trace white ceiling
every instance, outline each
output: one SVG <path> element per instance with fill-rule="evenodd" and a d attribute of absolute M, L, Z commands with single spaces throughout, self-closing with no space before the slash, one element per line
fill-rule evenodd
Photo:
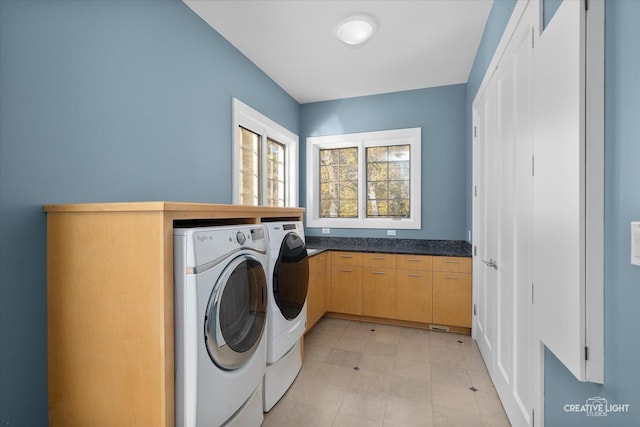
<path fill-rule="evenodd" d="M 467 82 L 472 65 L 492 4 L 493 0 L 388 0 L 368 1 L 308 0 L 182 0 L 193 10 L 300 103 L 304 103 L 463 83 Z M 378 19 L 378 30 L 374 38 L 360 48 L 349 47 L 334 37 L 335 26 L 346 17 L 358 13 L 369 13 Z"/>

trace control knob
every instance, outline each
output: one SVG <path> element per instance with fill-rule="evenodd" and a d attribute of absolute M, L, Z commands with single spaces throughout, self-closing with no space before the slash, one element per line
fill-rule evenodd
<path fill-rule="evenodd" d="M 236 235 L 236 239 L 237 241 L 240 245 L 244 244 L 246 240 L 246 236 L 242 232 L 238 231 Z"/>

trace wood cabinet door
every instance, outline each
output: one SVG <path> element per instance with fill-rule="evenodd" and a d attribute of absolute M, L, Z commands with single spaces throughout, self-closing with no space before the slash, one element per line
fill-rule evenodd
<path fill-rule="evenodd" d="M 328 302 L 327 300 L 328 296 L 327 292 L 328 280 L 327 270 L 328 266 L 328 255 L 324 253 L 309 258 L 309 284 L 307 298 L 307 331 L 312 328 L 319 319 L 324 315 L 327 310 Z"/>
<path fill-rule="evenodd" d="M 363 275 L 363 314 L 367 316 L 394 319 L 396 318 L 396 269 L 390 269 L 365 267 Z"/>
<path fill-rule="evenodd" d="M 331 293 L 330 310 L 334 312 L 347 314 L 362 315 L 362 267 L 351 265 L 337 265 L 333 264 L 331 270 Z"/>
<path fill-rule="evenodd" d="M 471 274 L 466 274 L 446 272 L 433 272 L 433 323 L 445 325 L 465 327 L 471 327 L 472 284 L 471 278 Z"/>
<path fill-rule="evenodd" d="M 432 275 L 431 271 L 407 270 L 397 270 L 396 319 L 418 322 L 431 323 L 433 317 L 432 290 L 433 286 Z"/>

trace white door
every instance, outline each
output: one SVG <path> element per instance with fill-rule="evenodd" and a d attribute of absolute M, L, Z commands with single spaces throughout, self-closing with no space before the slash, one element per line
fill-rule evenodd
<path fill-rule="evenodd" d="M 497 257 L 498 272 L 497 337 L 494 384 L 513 425 L 531 425 L 532 393 L 534 367 L 532 361 L 533 348 L 531 328 L 531 260 L 529 245 L 532 237 L 531 224 L 533 194 L 532 183 L 532 110 L 531 89 L 532 85 L 533 31 L 536 13 L 532 9 L 525 12 L 522 23 L 516 30 L 499 68 L 500 118 L 501 137 L 500 142 L 500 164 L 495 166 L 500 172 L 500 188 L 499 214 L 500 228 L 499 253 Z"/>
<path fill-rule="evenodd" d="M 532 237 L 533 189 L 532 162 L 533 140 L 533 50 L 532 30 L 536 31 L 537 12 L 528 11 L 525 22 L 528 24 L 518 32 L 514 38 L 515 45 L 513 51 L 513 101 L 514 123 L 513 134 L 515 143 L 512 160 L 513 168 L 512 178 L 513 186 L 512 198 L 513 214 L 513 267 L 512 271 L 513 289 L 512 301 L 514 313 L 512 331 L 513 362 L 510 381 L 503 394 L 509 393 L 513 412 L 517 411 L 528 425 L 532 425 L 531 415 L 536 401 L 533 394 L 537 392 L 540 373 L 540 359 L 539 344 L 533 336 L 532 303 L 531 283 L 532 267 L 531 245 Z"/>
<path fill-rule="evenodd" d="M 474 200 L 474 243 L 477 250 L 474 268 L 476 283 L 476 315 L 474 319 L 474 335 L 500 398 L 512 424 L 520 426 L 532 425 L 533 386 L 538 377 L 532 359 L 530 254 L 532 197 L 532 113 L 531 100 L 533 41 L 537 12 L 535 7 L 527 7 L 524 12 L 491 79 L 475 103 L 476 138 L 474 144 L 474 174 L 476 193 Z"/>
<path fill-rule="evenodd" d="M 497 181 L 494 211 L 498 222 L 497 240 L 498 245 L 494 254 L 496 267 L 486 266 L 496 270 L 497 279 L 496 288 L 496 345 L 493 357 L 495 365 L 493 380 L 499 395 L 510 398 L 510 390 L 513 379 L 513 331 L 514 317 L 517 313 L 513 304 L 514 289 L 517 285 L 513 277 L 514 267 L 514 194 L 513 186 L 514 176 L 514 159 L 515 145 L 520 143 L 514 139 L 514 130 L 516 117 L 513 110 L 514 98 L 513 84 L 514 80 L 512 53 L 510 48 L 500 64 L 497 72 L 498 112 L 498 138 L 492 142 L 496 151 L 495 163 L 491 168 L 497 176 Z M 513 421 L 513 414 L 511 414 L 512 424 L 522 425 Z M 510 403 L 505 401 L 504 407 Z"/>
<path fill-rule="evenodd" d="M 493 379 L 496 324 L 496 308 L 497 270 L 489 267 L 497 253 L 498 221 L 496 208 L 498 195 L 496 170 L 494 169 L 497 147 L 491 142 L 497 140 L 497 92 L 493 79 L 484 94 L 475 104 L 474 149 L 474 241 L 475 245 L 474 270 L 474 322 L 473 333 L 490 374 Z"/>

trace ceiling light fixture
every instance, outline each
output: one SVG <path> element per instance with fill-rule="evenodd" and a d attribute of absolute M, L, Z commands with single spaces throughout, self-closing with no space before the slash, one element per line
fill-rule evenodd
<path fill-rule="evenodd" d="M 364 14 L 357 14 L 349 17 L 340 22 L 336 27 L 335 32 L 336 37 L 343 42 L 351 46 L 359 46 L 363 44 L 373 37 L 377 30 L 377 24 L 375 18 L 372 16 Z"/>

